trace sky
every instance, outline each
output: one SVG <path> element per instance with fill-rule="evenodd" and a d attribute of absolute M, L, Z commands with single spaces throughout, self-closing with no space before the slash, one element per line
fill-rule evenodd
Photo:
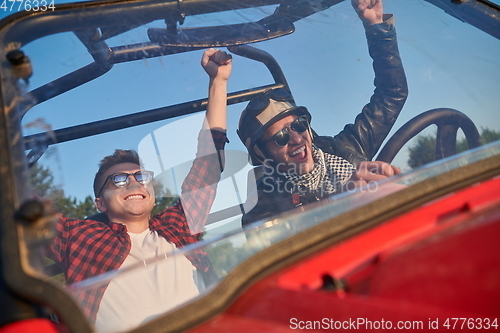
<path fill-rule="evenodd" d="M 446 14 L 438 8 L 422 0 L 384 0 L 385 12 L 395 14 L 399 46 L 408 81 L 410 93 L 406 104 L 391 133 L 416 115 L 430 109 L 444 107 L 457 109 L 467 114 L 479 128 L 486 127 L 500 131 L 500 116 L 498 108 L 500 104 L 500 41 Z M 373 91 L 373 73 L 361 23 L 351 7 L 348 0 L 295 24 L 296 30 L 291 35 L 253 45 L 272 54 L 282 67 L 297 103 L 308 107 L 313 116 L 312 126 L 320 135 L 335 135 L 348 123 L 353 122 L 356 115 L 368 101 Z M 206 97 L 208 80 L 199 64 L 202 50 L 167 57 L 142 60 L 126 64 L 118 64 L 108 73 L 96 80 L 30 109 L 23 122 L 26 134 L 35 133 L 46 127 L 55 129 Z M 184 166 L 194 157 L 197 133 L 203 120 L 202 114 L 141 126 L 132 130 L 125 130 L 60 144 L 50 148 L 41 161 L 54 172 L 56 182 L 69 194 L 80 199 L 92 194 L 91 185 L 99 160 L 117 148 L 146 150 L 157 149 L 165 169 L 176 167 L 174 173 L 178 180 L 164 185 L 170 189 L 179 185 L 187 170 Z M 71 32 L 36 40 L 22 48 L 34 64 L 28 91 L 90 63 L 92 58 Z M 239 116 L 244 105 L 230 106 L 228 114 L 229 159 L 235 166 L 227 168 L 238 173 L 228 172 L 220 185 L 215 210 L 236 204 L 246 198 L 246 175 L 251 166 L 245 164 L 245 149 L 235 133 Z M 271 83 L 271 78 L 263 66 L 234 55 L 233 70 L 228 90 L 234 91 Z M 247 21 L 270 14 L 274 8 L 265 8 L 250 13 L 239 11 L 217 16 L 188 17 L 183 27 L 217 25 L 235 21 Z M 118 36 L 109 41 L 109 47 L 144 41 L 145 28 L 139 28 L 125 36 Z M 407 151 L 405 148 L 393 163 L 407 171 Z M 153 22 L 147 27 L 163 27 L 163 22 Z M 9 13 L 0 9 L 0 18 Z M 425 133 L 434 133 L 432 128 Z"/>

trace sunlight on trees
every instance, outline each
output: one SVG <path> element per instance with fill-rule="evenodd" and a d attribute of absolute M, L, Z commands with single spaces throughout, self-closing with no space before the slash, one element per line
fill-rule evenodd
<path fill-rule="evenodd" d="M 434 161 L 436 141 L 436 134 L 430 134 L 428 135 L 419 135 L 416 139 L 416 143 L 408 148 L 409 150 L 409 155 L 408 164 L 412 169 L 417 167 Z M 481 143 L 486 144 L 500 139 L 500 131 L 492 130 L 488 128 L 481 128 Z M 468 149 L 467 143 L 465 138 L 457 141 L 457 154 Z"/>

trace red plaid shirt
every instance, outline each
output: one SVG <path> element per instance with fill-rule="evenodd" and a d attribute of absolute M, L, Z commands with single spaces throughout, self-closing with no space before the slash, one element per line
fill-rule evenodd
<path fill-rule="evenodd" d="M 183 183 L 181 199 L 177 204 L 164 210 L 150 219 L 150 229 L 157 231 L 159 235 L 179 247 L 197 242 L 202 231 L 216 193 L 216 186 L 220 178 L 222 163 L 220 153 L 228 141 L 225 133 L 218 131 L 211 131 L 216 152 L 208 131 L 202 131 L 198 140 L 198 146 L 197 157 L 194 161 L 190 171 Z M 130 251 L 131 247 L 131 242 L 125 225 L 117 223 L 107 223 L 90 220 L 80 220 L 61 217 L 57 226 L 57 235 L 53 242 L 48 250 L 47 256 L 61 264 L 64 270 L 68 284 L 72 284 L 109 271 L 119 269 Z M 80 292 L 77 296 L 86 314 L 93 323 L 95 321 L 100 302 L 107 286 Z M 205 253 L 199 251 L 194 255 L 189 257 L 194 266 L 205 271 L 209 268 Z M 189 213 L 189 224 L 185 212 Z"/>

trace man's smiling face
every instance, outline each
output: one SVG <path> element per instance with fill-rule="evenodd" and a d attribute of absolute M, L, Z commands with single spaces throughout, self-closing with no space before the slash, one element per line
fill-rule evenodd
<path fill-rule="evenodd" d="M 276 122 L 269 127 L 264 134 L 261 141 L 265 142 L 270 140 L 274 134 L 287 127 L 290 135 L 290 139 L 288 143 L 282 147 L 281 147 L 273 141 L 265 143 L 265 150 L 267 153 L 267 158 L 273 160 L 275 166 L 277 166 L 280 172 L 290 172 L 300 174 L 309 173 L 314 167 L 314 160 L 312 154 L 312 140 L 309 131 L 298 133 L 289 128 L 293 121 L 299 117 L 296 115 L 290 115 Z"/>
<path fill-rule="evenodd" d="M 141 184 L 130 174 L 127 184 L 121 188 L 114 185 L 112 180 L 107 180 L 99 198 L 96 199 L 96 205 L 99 210 L 106 213 L 110 221 L 119 222 L 124 222 L 141 219 L 149 218 L 155 202 L 155 195 L 152 182 L 145 186 Z M 125 173 L 132 174 L 141 170 L 139 165 L 132 163 L 120 163 L 109 168 L 106 172 L 103 178 L 103 183 L 109 175 L 120 173 Z"/>

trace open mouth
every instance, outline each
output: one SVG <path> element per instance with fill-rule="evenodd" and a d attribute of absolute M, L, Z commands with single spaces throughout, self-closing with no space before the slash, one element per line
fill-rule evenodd
<path fill-rule="evenodd" d="M 304 145 L 293 151 L 289 154 L 292 158 L 297 159 L 304 159 L 306 156 L 306 146 Z"/>
<path fill-rule="evenodd" d="M 145 196 L 140 194 L 132 194 L 134 195 L 130 195 L 125 198 L 125 200 L 132 200 L 145 199 Z"/>

